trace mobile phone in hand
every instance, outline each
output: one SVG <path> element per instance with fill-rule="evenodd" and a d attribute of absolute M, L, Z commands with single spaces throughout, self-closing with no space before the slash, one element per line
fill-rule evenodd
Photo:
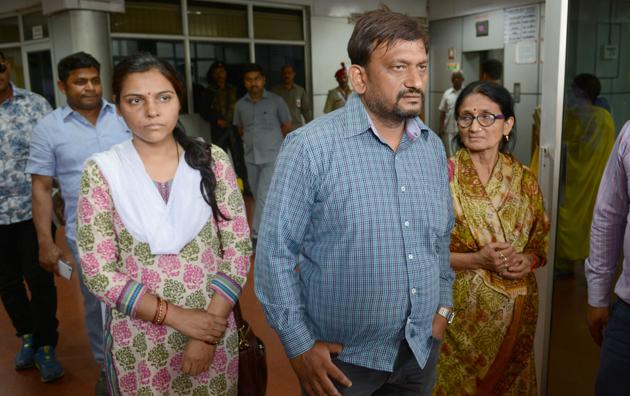
<path fill-rule="evenodd" d="M 70 265 L 62 260 L 58 260 L 58 272 L 60 276 L 68 280 L 71 278 L 73 269 Z"/>

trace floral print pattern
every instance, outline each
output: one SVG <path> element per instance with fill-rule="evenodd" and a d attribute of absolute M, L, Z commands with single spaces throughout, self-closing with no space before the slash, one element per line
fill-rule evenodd
<path fill-rule="evenodd" d="M 446 329 L 438 366 L 438 378 L 433 394 L 437 396 L 452 395 L 535 395 L 537 391 L 533 348 L 538 308 L 538 294 L 536 281 L 533 272 L 518 280 L 508 280 L 484 269 L 458 271 L 453 285 L 453 305 L 457 314 L 452 324 Z M 480 179 L 467 150 L 462 148 L 449 162 L 450 185 L 455 217 L 455 225 L 451 238 L 450 252 L 467 253 L 476 252 L 492 241 L 510 242 L 517 251 L 537 255 L 539 264 L 544 266 L 548 242 L 549 221 L 544 210 L 542 195 L 534 175 L 511 155 L 501 153 L 488 182 L 484 185 Z"/>
<path fill-rule="evenodd" d="M 41 96 L 35 93 L 18 88 L 11 84 L 13 91 L 13 96 L 0 104 L 0 224 L 11 224 L 31 219 L 31 179 L 29 174 L 25 173 L 29 152 L 32 130 L 39 121 L 52 111 L 50 104 Z"/>
<path fill-rule="evenodd" d="M 128 282 L 141 283 L 151 293 L 166 299 L 169 303 L 188 308 L 201 309 L 207 307 L 214 292 L 210 285 L 218 270 L 243 287 L 250 266 L 251 245 L 243 201 L 238 191 L 230 161 L 224 152 L 213 145 L 212 153 L 218 186 L 216 193 L 222 212 L 229 220 L 215 223 L 212 217 L 196 238 L 191 241 L 176 255 L 152 255 L 147 244 L 135 240 L 125 228 L 113 204 L 107 183 L 94 162 L 88 162 L 82 176 L 77 225 L 78 243 L 86 286 L 111 308 L 108 314 L 107 354 L 114 368 L 107 375 L 113 395 L 236 395 L 238 371 L 238 337 L 234 320 L 230 314 L 224 340 L 217 346 L 214 359 L 209 371 L 196 376 L 189 376 L 181 371 L 182 357 L 188 338 L 172 328 L 156 325 L 129 316 L 116 310 L 119 299 Z M 218 231 L 226 254 L 222 257 L 219 253 Z"/>

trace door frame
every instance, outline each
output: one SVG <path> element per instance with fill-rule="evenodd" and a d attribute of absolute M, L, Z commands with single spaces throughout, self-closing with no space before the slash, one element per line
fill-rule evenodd
<path fill-rule="evenodd" d="M 30 67 L 28 61 L 28 54 L 33 52 L 46 51 L 46 50 L 50 51 L 51 59 L 53 81 L 55 101 L 56 107 L 59 107 L 63 103 L 65 103 L 65 99 L 59 90 L 56 83 L 58 79 L 57 69 L 54 62 L 56 58 L 55 59 L 52 43 L 48 38 L 47 40 L 39 41 L 31 43 L 29 42 L 22 43 L 21 47 L 22 59 L 24 70 L 24 81 L 26 89 L 32 90 L 30 78 Z"/>
<path fill-rule="evenodd" d="M 544 41 L 542 57 L 544 64 L 542 71 L 541 130 L 540 137 L 539 182 L 551 223 L 547 261 L 547 265 L 536 273 L 539 286 L 540 308 L 536 342 L 536 355 L 540 357 L 538 366 L 539 395 L 547 395 L 549 360 L 549 350 L 551 323 L 553 287 L 553 269 L 555 249 L 561 157 L 561 148 L 566 57 L 568 26 L 568 18 L 569 0 L 546 0 L 545 5 Z"/>

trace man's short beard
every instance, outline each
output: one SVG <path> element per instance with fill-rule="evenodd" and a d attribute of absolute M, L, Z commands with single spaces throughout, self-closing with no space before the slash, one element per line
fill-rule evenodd
<path fill-rule="evenodd" d="M 425 99 L 424 92 L 420 90 L 411 88 L 398 93 L 396 100 L 396 104 L 392 107 L 388 107 L 386 103 L 382 100 L 383 97 L 374 93 L 374 91 L 368 89 L 363 96 L 363 100 L 367 108 L 384 122 L 389 124 L 396 125 L 410 118 L 414 118 L 418 116 L 420 112 Z M 420 109 L 416 111 L 414 110 L 404 110 L 400 108 L 399 103 L 403 96 L 408 94 L 420 94 L 421 100 Z"/>

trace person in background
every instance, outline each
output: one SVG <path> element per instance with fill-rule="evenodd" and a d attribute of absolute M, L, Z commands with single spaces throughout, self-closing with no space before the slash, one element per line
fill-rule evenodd
<path fill-rule="evenodd" d="M 443 95 L 438 108 L 440 112 L 440 122 L 439 133 L 444 143 L 448 157 L 454 154 L 456 149 L 456 140 L 458 132 L 457 124 L 454 115 L 454 111 L 455 103 L 459 94 L 461 91 L 464 80 L 464 74 L 460 71 L 456 71 L 451 74 L 452 87 L 446 90 Z"/>
<path fill-rule="evenodd" d="M 292 117 L 292 128 L 296 129 L 304 125 L 313 119 L 313 112 L 310 98 L 304 88 L 299 85 L 294 83 L 296 73 L 292 65 L 284 65 L 281 71 L 282 84 L 276 85 L 272 90 L 272 92 L 282 97 L 285 101 L 288 107 Z"/>
<path fill-rule="evenodd" d="M 284 100 L 279 96 L 266 90 L 265 86 L 266 78 L 263 70 L 258 64 L 249 64 L 244 70 L 244 85 L 248 93 L 237 102 L 234 115 L 234 123 L 243 139 L 245 157 L 250 188 L 256 201 L 252 226 L 252 238 L 255 246 L 258 235 L 259 226 L 265 203 L 276 159 L 284 138 L 292 129 L 290 112 Z"/>
<path fill-rule="evenodd" d="M 630 311 L 630 224 L 629 220 L 630 210 L 629 178 L 630 172 L 630 122 L 627 122 L 621 131 L 613 148 L 600 184 L 594 211 L 590 237 L 590 252 L 585 264 L 585 273 L 588 290 L 587 322 L 593 340 L 601 347 L 600 364 L 595 387 L 595 395 L 626 395 L 630 387 Z M 619 256 L 622 251 L 624 256 L 621 273 L 617 279 Z M 615 278 L 616 282 L 614 289 L 617 299 L 610 305 Z"/>
<path fill-rule="evenodd" d="M 233 168 L 227 154 L 216 146 L 188 137 L 177 123 L 182 101 L 186 97 L 182 83 L 170 62 L 141 52 L 123 59 L 114 68 L 113 93 L 117 108 L 134 137 L 88 159 L 82 174 L 77 216 L 77 243 L 87 287 L 108 306 L 105 333 L 108 395 L 237 395 L 239 335 L 231 312 L 247 278 L 250 263 L 251 245 L 242 196 L 237 187 Z"/>
<path fill-rule="evenodd" d="M 227 72 L 223 62 L 217 61 L 211 65 L 207 73 L 207 79 L 208 83 L 207 92 L 208 98 L 207 103 L 207 108 L 201 110 L 200 114 L 210 123 L 212 139 L 212 143 L 227 151 L 232 149 L 232 140 L 233 130 L 232 121 L 234 112 L 234 108 L 237 98 L 237 88 L 227 82 Z"/>
<path fill-rule="evenodd" d="M 241 189 L 246 193 L 252 195 L 247 186 L 247 170 L 245 164 L 242 139 L 235 129 L 232 123 L 234 114 L 234 110 L 237 99 L 237 88 L 227 82 L 227 70 L 225 65 L 222 61 L 217 61 L 211 65 L 206 75 L 208 86 L 204 93 L 203 104 L 200 109 L 200 115 L 210 124 L 211 132 L 212 144 L 216 144 L 224 150 L 230 152 Z"/>
<path fill-rule="evenodd" d="M 453 272 L 450 267 L 448 245 L 453 222 L 445 151 L 440 139 L 418 118 L 428 84 L 428 37 L 416 20 L 405 15 L 384 10 L 369 11 L 358 18 L 348 46 L 351 82 L 356 91 L 341 110 L 315 120 L 287 137 L 278 160 L 264 215 L 255 267 L 255 290 L 271 326 L 278 334 L 305 393 L 309 395 L 429 395 L 434 385 L 441 338 L 451 316 Z"/>
<path fill-rule="evenodd" d="M 53 276 L 38 265 L 38 240 L 32 218 L 31 191 L 31 178 L 25 170 L 28 157 L 32 130 L 36 123 L 52 110 L 50 104 L 40 95 L 14 86 L 11 82 L 11 63 L 0 50 L 0 298 L 21 342 L 21 346 L 15 359 L 15 369 L 20 370 L 37 366 L 43 382 L 49 382 L 64 376 L 64 371 L 55 354 L 55 349 L 58 340 L 57 297 Z M 30 299 L 25 286 L 25 281 L 30 292 Z"/>
<path fill-rule="evenodd" d="M 501 80 L 503 72 L 503 65 L 501 61 L 494 59 L 487 59 L 481 63 L 480 74 L 480 81 L 489 81 L 501 85 Z"/>
<path fill-rule="evenodd" d="M 438 366 L 438 380 L 434 395 L 440 396 L 463 395 L 535 395 L 537 391 L 534 355 L 534 339 L 536 328 L 538 305 L 537 285 L 534 271 L 545 264 L 548 242 L 549 222 L 544 210 L 543 197 L 535 176 L 510 153 L 516 137 L 514 106 L 510 93 L 500 85 L 491 82 L 480 81 L 467 85 L 460 94 L 455 106 L 455 113 L 463 146 L 449 161 L 450 186 L 455 215 L 455 226 L 450 240 L 451 264 L 456 273 L 453 289 L 454 310 L 457 314 L 452 325 L 447 328 Z"/>
<path fill-rule="evenodd" d="M 69 262 L 51 236 L 51 223 L 53 216 L 53 179 L 59 181 L 65 204 L 65 232 L 68 245 L 77 268 L 84 306 L 85 322 L 93 356 L 103 371 L 96 387 L 96 395 L 105 395 L 105 386 L 103 344 L 103 326 L 101 304 L 85 286 L 76 246 L 76 216 L 81 174 L 85 160 L 93 154 L 107 150 L 115 144 L 131 138 L 125 124 L 116 113 L 115 106 L 102 99 L 102 86 L 100 78 L 100 63 L 92 56 L 84 52 L 78 52 L 65 57 L 58 62 L 59 89 L 66 97 L 67 105 L 58 108 L 40 121 L 34 129 L 31 141 L 29 161 L 25 170 L 32 176 L 33 216 L 39 240 L 39 261 L 41 266 L 49 272 L 56 272 L 59 259 Z"/>
<path fill-rule="evenodd" d="M 346 103 L 350 94 L 353 92 L 349 85 L 348 73 L 346 68 L 345 63 L 341 62 L 341 68 L 336 71 L 335 75 L 338 85 L 336 88 L 330 90 L 327 97 L 324 108 L 324 113 L 328 113 L 343 107 Z"/>
<path fill-rule="evenodd" d="M 574 78 L 567 101 L 568 105 L 565 113 L 562 140 L 564 154 L 561 174 L 556 245 L 556 261 L 554 267 L 554 274 L 561 277 L 572 276 L 576 265 L 584 265 L 584 260 L 589 256 L 589 232 L 600 181 L 615 140 L 616 130 L 611 114 L 604 108 L 594 105 L 594 101 L 599 95 L 602 85 L 597 77 L 590 74 L 580 74 Z"/>

